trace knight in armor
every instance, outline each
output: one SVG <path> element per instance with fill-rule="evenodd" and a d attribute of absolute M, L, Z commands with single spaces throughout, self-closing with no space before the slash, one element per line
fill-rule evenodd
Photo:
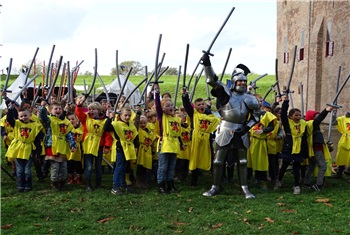
<path fill-rule="evenodd" d="M 249 129 L 259 122 L 261 113 L 259 104 L 256 98 L 252 95 L 246 93 L 247 89 L 247 75 L 251 72 L 245 65 L 241 64 L 237 65 L 232 74 L 230 87 L 219 81 L 212 67 L 208 54 L 205 53 L 201 59 L 204 69 L 206 77 L 206 82 L 212 87 L 211 94 L 217 98 L 217 103 L 220 108 L 221 120 L 216 133 L 215 142 L 215 155 L 213 165 L 213 184 L 210 190 L 202 194 L 209 197 L 217 195 L 222 191 L 221 182 L 223 171 L 223 164 L 228 153 L 231 152 L 236 156 L 241 189 L 246 199 L 255 198 L 255 196 L 249 191 L 247 183 L 247 150 L 250 144 L 249 135 Z"/>

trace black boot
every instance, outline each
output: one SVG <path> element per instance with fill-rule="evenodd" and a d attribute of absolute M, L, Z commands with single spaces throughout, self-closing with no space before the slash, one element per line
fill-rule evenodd
<path fill-rule="evenodd" d="M 61 180 L 59 183 L 60 192 L 61 191 L 66 191 L 67 190 L 66 185 L 66 180 Z"/>
<path fill-rule="evenodd" d="M 195 186 L 194 187 L 198 186 L 198 170 L 193 170 L 191 176 L 191 186 Z"/>
<path fill-rule="evenodd" d="M 180 191 L 175 187 L 174 182 L 174 180 L 170 180 L 172 181 L 167 181 L 167 189 L 169 193 L 177 193 Z"/>
<path fill-rule="evenodd" d="M 86 179 L 86 191 L 88 192 L 92 192 L 93 190 L 91 184 L 91 179 Z"/>
<path fill-rule="evenodd" d="M 165 182 L 162 182 L 158 184 L 159 188 L 159 193 L 164 194 L 168 194 L 169 193 L 167 189 L 166 188 Z"/>
<path fill-rule="evenodd" d="M 60 191 L 60 186 L 59 188 L 60 181 L 52 181 L 51 184 L 51 188 L 56 191 Z"/>
<path fill-rule="evenodd" d="M 96 178 L 95 189 L 101 188 L 103 186 L 101 185 L 102 179 L 101 178 Z"/>

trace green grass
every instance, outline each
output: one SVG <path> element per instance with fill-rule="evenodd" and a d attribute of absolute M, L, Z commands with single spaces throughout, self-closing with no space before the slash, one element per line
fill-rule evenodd
<path fill-rule="evenodd" d="M 177 81 L 177 76 L 163 75 L 159 80 L 164 82 L 160 84 L 160 89 L 161 93 L 166 92 L 170 92 L 171 94 L 175 94 L 176 85 Z M 267 76 L 258 81 L 257 84 L 258 87 L 257 92 L 263 96 L 275 82 L 275 75 L 267 75 Z M 208 98 L 206 88 L 205 78 L 203 75 L 199 80 L 199 81 L 196 87 L 195 94 L 193 100 L 199 97 L 204 98 Z M 82 82 L 85 80 L 87 85 L 92 83 L 93 76 L 88 76 L 78 75 L 77 79 L 75 84 L 81 86 L 85 83 Z M 144 76 L 131 76 L 130 79 L 131 82 L 136 85 L 140 83 L 144 78 Z M 183 77 L 181 77 L 180 82 L 176 105 L 177 107 L 181 105 L 181 97 L 180 90 L 182 85 L 182 81 Z M 115 76 L 102 76 L 101 77 L 106 85 L 112 82 Z M 274 98 L 274 94 L 272 91 L 265 101 L 272 103 Z M 248 76 L 248 83 L 256 78 L 261 75 L 252 74 Z M 15 75 L 11 75 L 11 79 L 9 83 L 10 85 L 18 77 Z M 193 78 L 189 89 L 191 93 L 193 87 L 195 78 Z M 231 79 L 229 75 L 225 75 L 222 82 L 226 82 L 227 79 Z M 97 80 L 95 84 L 96 87 L 100 87 L 102 86 L 98 80 Z M 4 75 L 1 80 L 0 86 L 3 86 L 5 77 Z M 144 88 L 145 84 L 140 85 L 140 93 Z M 190 77 L 189 74 L 186 78 L 186 85 L 190 78 Z M 40 78 L 36 84 L 39 84 Z"/>
<path fill-rule="evenodd" d="M 135 234 L 172 234 L 176 233 L 189 234 L 335 234 L 348 234 L 350 230 L 349 197 L 350 193 L 349 184 L 344 180 L 326 180 L 326 185 L 324 191 L 318 193 L 302 189 L 302 195 L 292 195 L 292 177 L 289 171 L 286 175 L 283 187 L 276 192 L 270 188 L 268 192 L 263 192 L 251 182 L 250 189 L 256 195 L 256 199 L 246 200 L 238 189 L 237 180 L 234 184 L 224 183 L 224 192 L 212 198 L 203 197 L 202 193 L 210 188 L 211 178 L 210 173 L 206 172 L 199 179 L 199 187 L 190 187 L 188 182 L 176 183 L 181 192 L 177 194 L 160 195 L 154 182 L 149 190 L 139 190 L 134 193 L 129 193 L 119 196 L 112 195 L 110 191 L 112 184 L 112 174 L 103 175 L 103 188 L 90 193 L 85 192 L 85 186 L 69 185 L 66 192 L 55 192 L 49 189 L 49 181 L 40 184 L 34 181 L 33 191 L 26 193 L 17 193 L 15 183 L 5 174 L 1 174 L 1 225 L 11 227 L 7 229 L 2 228 L 1 234 Z M 329 199 L 328 203 L 316 202 L 317 199 Z"/>

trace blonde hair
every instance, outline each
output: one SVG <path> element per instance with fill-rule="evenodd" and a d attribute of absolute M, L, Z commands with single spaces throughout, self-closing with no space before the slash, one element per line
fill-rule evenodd
<path fill-rule="evenodd" d="M 161 107 L 164 108 L 164 106 L 167 102 L 171 102 L 173 104 L 171 99 L 169 98 L 165 98 L 161 100 Z"/>
<path fill-rule="evenodd" d="M 93 102 L 89 104 L 88 107 L 90 109 L 97 109 L 101 114 L 102 110 L 102 105 L 98 102 Z"/>

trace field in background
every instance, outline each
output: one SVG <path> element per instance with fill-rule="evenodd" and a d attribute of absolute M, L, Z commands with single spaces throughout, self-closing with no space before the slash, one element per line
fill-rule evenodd
<path fill-rule="evenodd" d="M 160 84 L 160 89 L 161 93 L 166 92 L 170 92 L 171 94 L 175 94 L 177 80 L 177 76 L 164 75 L 159 80 L 164 82 Z M 256 92 L 263 96 L 275 82 L 275 75 L 267 75 L 257 82 L 258 88 Z M 205 80 L 205 78 L 203 75 L 199 80 L 195 92 L 194 99 L 200 97 L 205 99 L 208 98 Z M 78 75 L 75 85 L 82 87 L 85 81 L 88 87 L 92 82 L 93 76 L 88 76 Z M 144 78 L 144 76 L 132 76 L 128 79 L 135 85 L 139 84 Z M 106 85 L 110 83 L 114 80 L 116 76 L 106 75 L 100 75 Z M 267 102 L 272 103 L 274 99 L 274 92 L 271 92 L 269 96 L 266 99 Z M 256 78 L 260 76 L 260 75 L 253 74 L 248 76 L 248 83 Z M 177 106 L 181 105 L 181 96 L 179 90 L 176 107 Z M 230 79 L 230 75 L 225 75 L 222 81 L 226 84 L 226 80 Z M 9 85 L 17 78 L 17 75 L 11 75 L 11 79 Z M 194 77 L 188 90 L 192 91 L 195 79 Z M 1 81 L 0 85 L 3 86 L 6 76 L 1 76 Z M 100 83 L 97 78 L 95 85 L 96 88 L 101 87 Z M 179 89 L 181 89 L 183 81 L 183 76 L 180 79 Z M 39 84 L 43 79 L 39 76 L 37 80 L 36 84 Z M 140 93 L 144 88 L 145 84 L 140 85 Z M 186 78 L 186 85 L 190 78 L 190 74 Z M 57 86 L 59 85 L 59 81 L 58 81 L 56 85 Z M 215 107 L 215 105 L 212 106 Z"/>

